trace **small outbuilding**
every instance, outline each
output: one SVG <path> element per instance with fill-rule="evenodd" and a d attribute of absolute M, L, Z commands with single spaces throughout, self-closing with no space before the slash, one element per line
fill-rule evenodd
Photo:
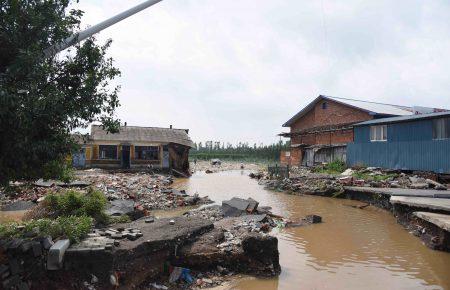
<path fill-rule="evenodd" d="M 150 167 L 164 169 L 174 169 L 186 173 L 189 171 L 189 161 L 188 163 L 189 150 L 195 146 L 188 134 L 190 130 L 184 129 L 149 127 L 127 126 L 121 126 L 119 132 L 113 134 L 106 131 L 99 125 L 91 125 L 91 134 L 82 138 L 77 138 L 82 148 L 79 153 L 73 155 L 73 162 L 75 167 L 82 168 L 121 168 L 125 169 L 142 168 L 146 168 Z"/>
<path fill-rule="evenodd" d="M 347 162 L 349 166 L 361 165 L 404 170 L 432 171 L 438 173 L 450 173 L 450 112 L 441 112 L 437 113 L 433 113 L 394 117 L 367 121 L 360 123 L 354 125 L 354 142 L 347 144 Z"/>

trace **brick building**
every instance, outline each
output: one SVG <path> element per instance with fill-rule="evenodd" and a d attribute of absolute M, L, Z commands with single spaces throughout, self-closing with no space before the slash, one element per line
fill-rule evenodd
<path fill-rule="evenodd" d="M 286 122 L 282 127 L 290 127 L 290 133 L 281 133 L 280 136 L 290 138 L 291 146 L 290 150 L 281 152 L 280 161 L 282 164 L 311 166 L 317 163 L 328 162 L 338 159 L 346 160 L 346 144 L 353 141 L 353 124 L 374 119 L 397 116 L 409 115 L 428 108 L 417 108 L 364 101 L 320 95 L 308 105 Z"/>

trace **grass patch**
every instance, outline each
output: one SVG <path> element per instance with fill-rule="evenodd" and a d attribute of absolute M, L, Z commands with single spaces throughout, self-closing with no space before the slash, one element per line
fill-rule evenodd
<path fill-rule="evenodd" d="M 33 220 L 21 223 L 14 223 L 0 224 L 0 238 L 9 238 L 22 237 L 25 233 L 33 232 L 37 235 L 42 236 L 51 236 L 53 239 L 58 238 L 66 238 L 70 239 L 72 243 L 78 242 L 89 233 L 93 225 L 93 218 L 86 216 L 62 216 L 55 219 L 44 218 L 44 219 Z"/>
<path fill-rule="evenodd" d="M 108 216 L 108 221 L 107 219 L 108 224 L 122 223 L 126 223 L 131 222 L 131 218 L 128 215 L 124 214 L 125 215 L 117 216 Z"/>
<path fill-rule="evenodd" d="M 393 174 L 378 174 L 372 175 L 368 173 L 358 172 L 356 172 L 352 175 L 357 179 L 361 179 L 367 181 L 383 181 L 397 177 L 397 174 L 391 173 Z"/>
<path fill-rule="evenodd" d="M 337 174 L 339 174 L 346 170 L 346 165 L 344 161 L 340 160 L 335 160 L 335 161 L 328 163 L 322 166 L 316 167 L 313 171 L 317 173 Z"/>

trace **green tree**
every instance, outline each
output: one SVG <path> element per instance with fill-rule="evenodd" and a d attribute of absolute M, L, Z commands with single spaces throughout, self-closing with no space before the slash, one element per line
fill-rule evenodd
<path fill-rule="evenodd" d="M 100 121 L 108 131 L 118 130 L 119 121 L 114 118 L 114 111 L 119 106 L 118 95 L 118 87 L 112 87 L 110 81 L 120 74 L 119 70 L 113 66 L 113 60 L 105 55 L 111 41 L 99 46 L 93 38 L 84 41 L 58 56 L 44 57 L 43 50 L 80 31 L 80 19 L 83 14 L 80 10 L 70 8 L 72 0 L 1 0 L 0 5 L 0 183 L 6 184 L 9 180 L 24 179 L 33 179 L 43 176 L 49 165 L 57 162 L 61 163 L 75 146 L 69 135 L 74 128 L 87 127 L 92 121 Z"/>

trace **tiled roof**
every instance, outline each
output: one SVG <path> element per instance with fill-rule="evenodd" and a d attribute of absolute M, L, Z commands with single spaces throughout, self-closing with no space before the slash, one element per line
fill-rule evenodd
<path fill-rule="evenodd" d="M 98 141 L 110 141 L 133 142 L 143 142 L 166 143 L 175 143 L 187 146 L 192 148 L 194 145 L 188 134 L 188 130 L 184 129 L 176 129 L 153 127 L 124 126 L 120 127 L 119 133 L 112 134 L 102 129 L 102 127 L 98 125 L 91 125 L 91 140 Z"/>
<path fill-rule="evenodd" d="M 311 110 L 320 100 L 329 100 L 349 106 L 366 112 L 372 115 L 385 115 L 389 116 L 396 115 L 394 116 L 411 115 L 413 112 L 413 108 L 411 107 L 380 103 L 367 101 L 336 97 L 329 96 L 319 95 L 316 99 L 286 122 L 282 127 L 288 127 L 301 117 Z"/>
<path fill-rule="evenodd" d="M 442 117 L 450 117 L 450 112 L 439 112 L 435 113 L 428 113 L 415 115 L 405 116 L 392 117 L 388 118 L 376 119 L 354 124 L 354 126 L 362 126 L 367 125 L 382 124 L 391 123 L 404 122 L 418 120 L 424 119 L 428 119 Z"/>

